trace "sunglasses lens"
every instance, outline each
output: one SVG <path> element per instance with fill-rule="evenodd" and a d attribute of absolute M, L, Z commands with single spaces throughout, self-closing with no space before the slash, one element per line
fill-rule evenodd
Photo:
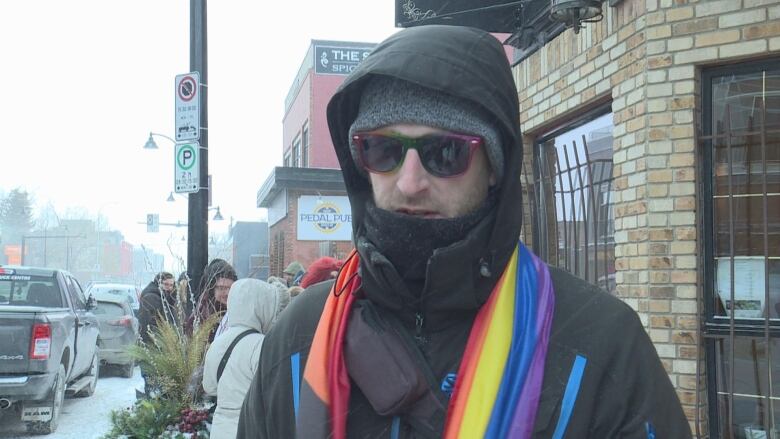
<path fill-rule="evenodd" d="M 393 170 L 402 162 L 404 148 L 401 140 L 380 135 L 366 135 L 361 137 L 357 143 L 364 166 L 370 170 L 376 172 L 388 172 Z"/>
<path fill-rule="evenodd" d="M 422 162 L 427 170 L 433 175 L 441 177 L 447 177 L 457 175 L 465 172 L 469 165 L 470 151 L 470 147 L 467 140 L 456 137 L 446 136 L 431 136 L 427 138 L 421 146 L 420 151 Z"/>

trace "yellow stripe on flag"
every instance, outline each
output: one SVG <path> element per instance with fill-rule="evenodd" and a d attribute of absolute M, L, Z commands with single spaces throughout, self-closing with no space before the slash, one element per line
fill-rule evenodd
<path fill-rule="evenodd" d="M 490 323 L 480 359 L 470 391 L 458 438 L 480 438 L 484 436 L 491 414 L 503 375 L 509 351 L 513 329 L 515 301 L 517 262 L 518 253 L 516 249 L 504 274 L 493 318 Z"/>

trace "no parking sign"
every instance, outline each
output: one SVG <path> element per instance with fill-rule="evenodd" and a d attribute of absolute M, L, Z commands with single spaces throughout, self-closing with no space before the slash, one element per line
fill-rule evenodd
<path fill-rule="evenodd" d="M 196 193 L 200 188 L 199 163 L 199 144 L 196 142 L 177 144 L 175 148 L 175 180 L 174 185 L 176 193 Z"/>
<path fill-rule="evenodd" d="M 189 73 L 177 75 L 175 79 L 175 135 L 176 141 L 198 140 L 200 131 L 200 84 L 198 71 Z"/>

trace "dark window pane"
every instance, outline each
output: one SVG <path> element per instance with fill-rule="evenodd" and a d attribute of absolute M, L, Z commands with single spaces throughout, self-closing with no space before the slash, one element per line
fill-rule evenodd
<path fill-rule="evenodd" d="M 717 139 L 715 144 L 713 157 L 714 165 L 713 179 L 714 186 L 713 191 L 715 196 L 727 196 L 730 192 L 734 195 L 751 194 L 760 194 L 764 192 L 764 184 L 766 180 L 766 193 L 780 193 L 780 133 L 766 133 L 764 141 L 756 136 L 746 136 L 735 134 L 731 139 L 730 149 L 725 139 Z"/>
<path fill-rule="evenodd" d="M 730 128 L 732 131 L 745 130 L 755 130 L 757 126 L 761 124 L 762 115 L 766 111 L 766 129 L 780 129 L 780 83 L 780 72 L 769 70 L 758 69 L 755 72 L 725 75 L 714 78 L 712 86 L 712 118 L 714 134 L 722 134 Z"/>
<path fill-rule="evenodd" d="M 762 256 L 766 254 L 771 257 L 780 257 L 780 194 L 767 196 L 765 201 L 762 195 L 755 196 L 715 198 L 713 202 L 716 239 L 716 257 L 731 256 L 733 247 L 733 254 L 737 256 Z M 764 203 L 767 207 L 767 243 L 764 239 Z M 729 240 L 732 232 L 734 236 L 733 243 Z"/>
<path fill-rule="evenodd" d="M 717 395 L 721 435 L 724 439 L 729 437 L 728 413 L 730 403 L 732 407 L 735 438 L 751 437 L 744 434 L 746 429 L 763 430 L 764 421 L 771 422 L 769 405 L 774 412 L 775 428 L 780 427 L 780 400 L 775 399 L 780 395 L 780 340 L 772 339 L 768 346 L 764 339 L 739 337 L 733 343 L 727 338 L 715 340 L 717 368 Z M 770 378 L 772 383 L 773 396 L 768 403 L 766 396 L 768 392 Z M 731 353 L 732 345 L 734 350 L 733 368 L 731 362 Z M 733 396 L 731 391 L 733 372 Z"/>

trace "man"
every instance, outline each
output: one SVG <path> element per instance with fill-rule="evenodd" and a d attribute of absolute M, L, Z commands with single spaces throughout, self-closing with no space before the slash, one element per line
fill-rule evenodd
<path fill-rule="evenodd" d="M 293 261 L 286 267 L 282 274 L 285 281 L 289 287 L 298 286 L 305 272 L 303 265 L 297 261 Z"/>
<path fill-rule="evenodd" d="M 151 343 L 150 331 L 154 331 L 158 325 L 158 319 L 160 316 L 172 323 L 176 323 L 177 315 L 176 306 L 175 283 L 173 275 L 167 272 L 159 272 L 154 278 L 142 291 L 141 296 L 141 301 L 139 309 L 139 327 L 141 339 L 146 343 Z"/>
<path fill-rule="evenodd" d="M 214 337 L 226 329 L 229 321 L 226 311 L 229 292 L 232 285 L 237 279 L 237 274 L 231 264 L 221 258 L 215 258 L 207 265 L 202 274 L 198 291 L 199 293 L 195 309 L 190 315 L 185 326 L 188 333 L 193 333 L 196 326 L 210 318 L 213 314 L 222 313 L 221 323 L 213 328 L 209 335 L 209 342 L 213 341 Z"/>
<path fill-rule="evenodd" d="M 167 272 L 159 272 L 154 278 L 142 291 L 141 295 L 138 319 L 140 336 L 143 343 L 153 344 L 151 333 L 155 332 L 161 318 L 176 325 L 179 317 L 176 305 L 175 283 L 173 275 Z M 146 366 L 142 362 L 141 373 L 144 380 L 144 391 L 147 396 L 151 395 L 153 389 L 149 379 L 149 372 Z"/>
<path fill-rule="evenodd" d="M 546 266 L 518 242 L 522 216 L 520 174 L 522 153 L 517 92 L 503 48 L 493 36 L 475 29 L 444 26 L 424 26 L 401 31 L 376 47 L 336 92 L 327 109 L 329 125 L 351 203 L 356 252 L 347 259 L 335 282 L 316 284 L 291 305 L 265 340 L 257 373 L 243 405 L 238 434 L 239 438 L 407 438 L 411 437 L 514 438 L 690 438 L 690 428 L 671 383 L 636 313 L 616 298 L 563 271 Z"/>

